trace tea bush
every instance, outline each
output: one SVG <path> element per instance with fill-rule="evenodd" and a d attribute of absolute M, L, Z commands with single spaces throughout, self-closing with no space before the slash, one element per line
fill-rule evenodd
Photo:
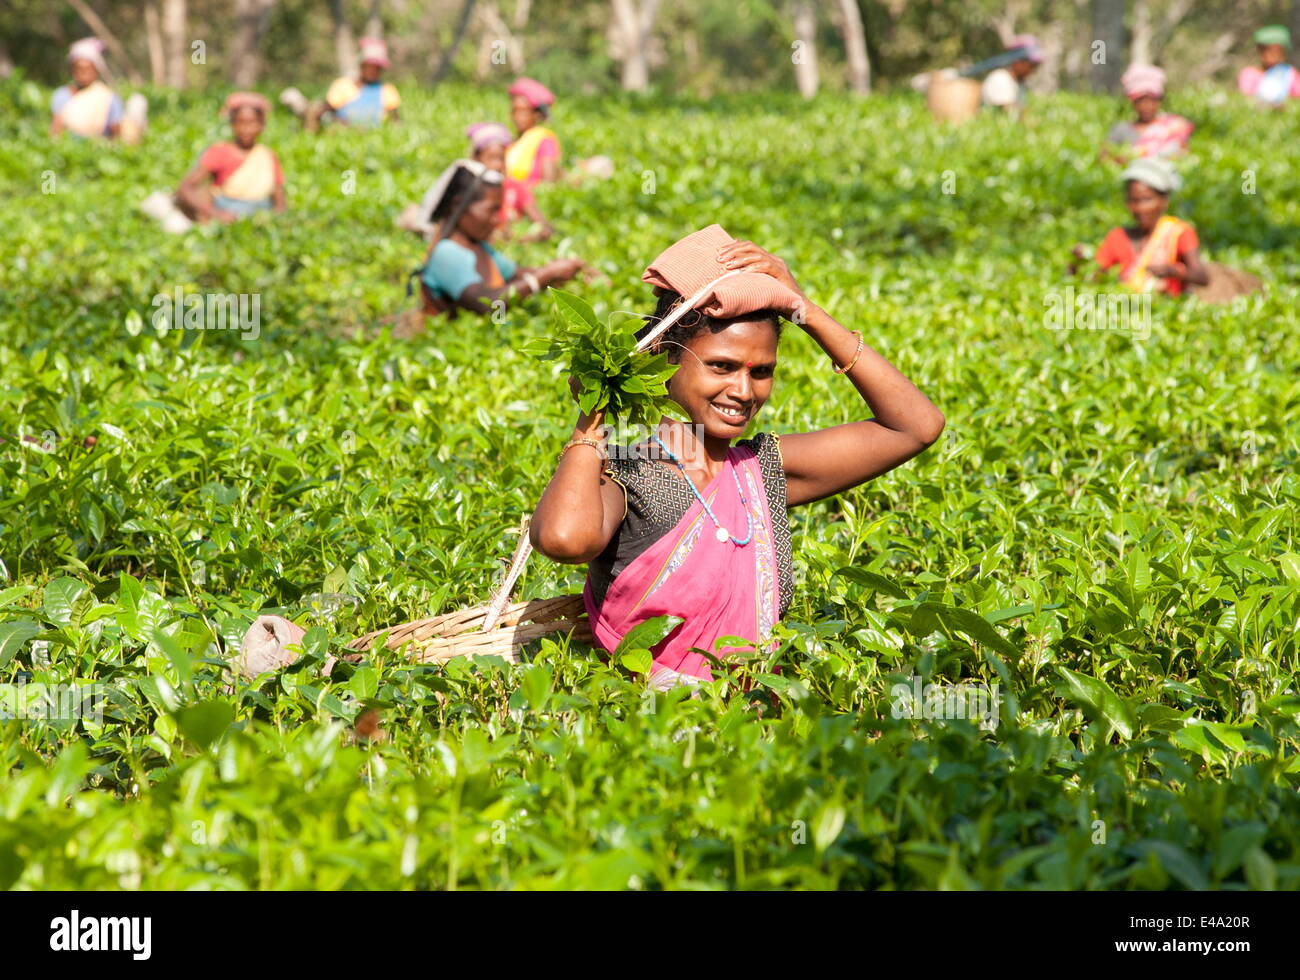
<path fill-rule="evenodd" d="M 173 186 L 207 143 L 221 136 L 217 94 L 154 94 L 153 130 L 140 148 L 46 139 L 45 91 L 10 81 L 1 100 L 0 443 L 0 683 L 100 685 L 109 693 L 102 718 L 0 720 L 0 886 L 12 888 L 1296 888 L 1300 883 L 1297 631 L 1300 626 L 1297 448 L 1300 165 L 1281 148 L 1280 122 L 1208 90 L 1184 94 L 1177 108 L 1200 124 L 1174 210 L 1195 223 L 1209 257 L 1259 274 L 1269 291 L 1225 308 L 1156 300 L 1149 332 L 1050 329 L 1044 318 L 1074 241 L 1096 241 L 1125 217 L 1114 173 L 1095 164 L 1095 145 L 1119 109 L 1112 101 L 1068 94 L 1037 101 L 1028 127 L 985 117 L 957 130 L 933 127 L 915 97 L 730 97 L 710 103 L 563 98 L 554 120 L 570 155 L 610 154 L 614 179 L 543 192 L 560 241 L 507 248 L 520 261 L 580 254 L 610 278 L 578 291 L 601 317 L 653 308 L 640 270 L 672 240 L 715 221 L 785 257 L 807 293 L 913 377 L 949 418 L 942 441 L 912 463 L 851 493 L 792 512 L 798 589 L 775 652 L 701 692 L 647 698 L 631 673 L 643 652 L 602 659 L 576 643 L 542 641 L 524 665 L 492 660 L 423 668 L 383 650 L 323 677 L 321 661 L 359 633 L 486 599 L 576 415 L 560 364 L 523 351 L 555 330 L 549 301 L 532 300 L 503 319 L 445 321 L 413 341 L 393 341 L 386 321 L 404 307 L 403 281 L 423 249 L 391 222 L 462 149 L 466 123 L 507 116 L 503 95 L 464 87 L 407 93 L 402 124 L 378 132 L 301 134 L 279 113 L 265 134 L 287 171 L 290 213 L 169 237 L 137 210 L 149 191 Z M 789 327 L 763 428 L 789 432 L 862 418 L 864 406 L 805 335 Z M 224 661 L 259 611 L 280 611 L 309 626 L 304 658 L 281 673 L 225 687 Z M 157 330 L 154 299 L 181 291 L 256 296 L 257 330 Z M 998 688 L 988 718 L 932 720 L 902 693 Z M 517 593 L 529 598 L 579 590 L 583 571 L 533 557 Z M 364 738 L 353 726 L 368 708 L 379 709 L 383 737 Z"/>

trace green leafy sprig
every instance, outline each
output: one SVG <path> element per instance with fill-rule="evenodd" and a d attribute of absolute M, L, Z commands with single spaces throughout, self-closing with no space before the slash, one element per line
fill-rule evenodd
<path fill-rule="evenodd" d="M 665 354 L 636 350 L 635 332 L 645 324 L 640 319 L 630 317 L 616 324 L 614 316 L 603 325 L 589 304 L 576 295 L 552 288 L 558 329 L 553 337 L 537 339 L 526 347 L 527 352 L 544 360 L 562 359 L 568 366 L 569 374 L 579 382 L 578 403 L 584 413 L 603 409 L 607 418 L 633 425 L 655 426 L 663 415 L 671 413 L 676 405 L 667 396 L 666 383 L 676 370 Z"/>

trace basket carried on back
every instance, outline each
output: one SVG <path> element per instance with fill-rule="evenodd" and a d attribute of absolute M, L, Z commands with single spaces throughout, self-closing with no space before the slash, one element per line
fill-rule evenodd
<path fill-rule="evenodd" d="M 931 74 L 927 91 L 927 105 L 932 115 L 936 120 L 958 122 L 972 118 L 978 113 L 981 103 L 981 86 L 979 82 L 969 78 L 954 77 L 937 72 Z"/>

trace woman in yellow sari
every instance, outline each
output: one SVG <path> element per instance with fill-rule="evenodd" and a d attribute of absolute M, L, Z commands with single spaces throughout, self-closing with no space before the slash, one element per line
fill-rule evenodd
<path fill-rule="evenodd" d="M 125 109 L 121 99 L 102 79 L 108 70 L 103 58 L 104 44 L 97 38 L 92 37 L 77 41 L 70 48 L 68 56 L 72 83 L 56 90 L 51 101 L 50 136 L 56 136 L 66 132 L 85 138 L 114 138 L 120 134 Z"/>
<path fill-rule="evenodd" d="M 283 174 L 276 154 L 257 141 L 264 128 L 270 105 L 266 98 L 256 93 L 231 94 L 223 110 L 232 127 L 234 141 L 215 144 L 206 150 L 196 165 L 184 178 L 176 194 L 176 204 L 188 218 L 201 222 L 214 219 L 227 223 L 260 210 L 284 211 L 286 204 Z"/>
<path fill-rule="evenodd" d="M 530 188 L 539 183 L 557 181 L 560 176 L 561 147 L 558 137 L 552 130 L 544 125 L 555 97 L 547 87 L 534 79 L 524 77 L 517 80 L 507 91 L 511 98 L 511 118 L 518 137 L 506 152 L 506 176 Z"/>

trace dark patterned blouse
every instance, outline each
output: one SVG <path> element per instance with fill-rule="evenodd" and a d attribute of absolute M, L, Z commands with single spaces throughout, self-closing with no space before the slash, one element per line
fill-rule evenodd
<path fill-rule="evenodd" d="M 626 490 L 627 510 L 623 521 L 605 550 L 588 564 L 588 577 L 596 604 L 602 604 L 610 584 L 634 560 L 679 524 L 696 498 L 685 484 L 683 475 L 653 458 L 643 446 L 623 447 L 613 446 L 604 473 Z M 773 541 L 779 576 L 779 616 L 785 615 L 793 595 L 791 536 L 787 517 L 786 484 L 777 435 L 767 432 L 734 443 L 734 448 L 751 450 L 758 458 L 772 523 Z"/>

